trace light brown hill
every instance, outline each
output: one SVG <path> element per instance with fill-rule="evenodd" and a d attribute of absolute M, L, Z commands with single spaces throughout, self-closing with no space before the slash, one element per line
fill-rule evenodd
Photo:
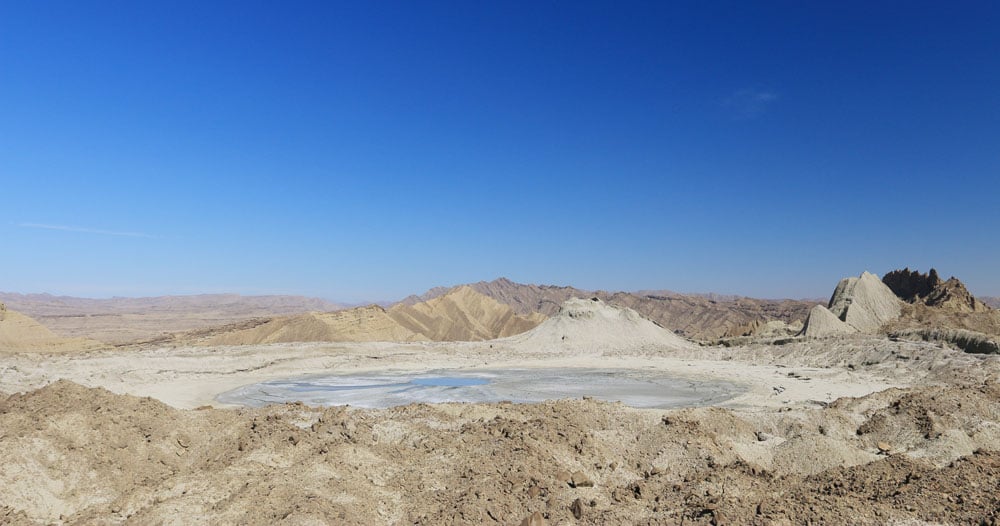
<path fill-rule="evenodd" d="M 312 313 L 271 319 L 257 326 L 221 333 L 203 342 L 207 345 L 243 345 L 273 343 L 306 342 L 336 342 L 387 341 L 426 341 L 428 337 L 414 332 L 399 324 L 389 316 L 384 308 L 376 305 L 325 313 Z"/>
<path fill-rule="evenodd" d="M 520 316 L 509 306 L 477 292 L 469 286 L 460 286 L 439 297 L 414 305 L 398 304 L 389 309 L 388 315 L 403 327 L 436 341 L 472 341 L 487 340 L 519 334 L 533 328 L 545 320 L 545 316 L 537 313 Z"/>
<path fill-rule="evenodd" d="M 0 304 L 0 352 L 66 352 L 92 350 L 103 346 L 98 342 L 82 338 L 61 338 L 47 328 L 31 318 L 20 313 L 6 308 L 5 304 Z"/>
<path fill-rule="evenodd" d="M 479 293 L 511 307 L 517 314 L 524 315 L 535 313 L 540 313 L 546 316 L 556 315 L 565 301 L 572 298 L 589 298 L 595 295 L 594 292 L 567 286 L 523 284 L 514 282 L 506 278 L 501 277 L 492 281 L 483 281 L 450 287 L 435 287 L 420 295 L 411 295 L 397 303 L 410 306 L 440 297 L 460 287 L 469 287 Z"/>
<path fill-rule="evenodd" d="M 222 327 L 208 338 L 195 334 L 203 345 L 243 345 L 273 343 L 308 342 L 413 341 L 479 341 L 518 334 L 533 328 L 546 318 L 539 314 L 524 316 L 516 315 L 511 308 L 476 292 L 468 287 L 460 287 L 430 301 L 413 305 L 399 304 L 388 310 L 376 305 L 325 313 L 313 313 L 268 319 L 256 324 Z"/>

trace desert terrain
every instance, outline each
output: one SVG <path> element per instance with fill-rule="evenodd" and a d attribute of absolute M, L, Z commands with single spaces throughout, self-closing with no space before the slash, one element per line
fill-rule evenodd
<path fill-rule="evenodd" d="M 0 523 L 19 524 L 994 524 L 1000 521 L 1000 357 L 997 353 L 1000 313 L 968 292 L 960 281 L 907 270 L 880 277 L 867 273 L 837 283 L 829 302 L 715 297 L 664 292 L 610 293 L 497 281 L 436 289 L 393 305 L 337 309 L 310 302 L 257 301 L 257 307 L 176 307 L 166 316 L 133 307 L 139 329 L 123 314 L 114 323 L 46 328 L 47 321 L 84 319 L 70 306 L 29 309 L 10 301 L 0 324 Z M 267 382 L 327 375 L 477 374 L 511 370 L 604 371 L 610 379 L 629 370 L 712 388 L 702 402 L 641 408 L 586 394 L 527 403 L 510 400 L 408 404 L 377 408 L 310 405 L 294 400 L 253 408 L 226 394 Z M 197 311 L 220 313 L 211 324 L 183 325 Z"/>

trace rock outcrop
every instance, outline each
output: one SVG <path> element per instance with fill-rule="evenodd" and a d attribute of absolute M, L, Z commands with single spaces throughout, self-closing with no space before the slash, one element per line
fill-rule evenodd
<path fill-rule="evenodd" d="M 891 289 L 887 286 L 876 276 L 866 271 L 862 273 L 860 277 L 851 277 L 841 280 L 834 292 L 828 308 L 836 316 L 859 332 L 864 333 L 874 333 L 885 324 L 898 318 L 901 313 L 901 303 Z"/>
<path fill-rule="evenodd" d="M 914 303 L 922 298 L 927 297 L 937 286 L 942 283 L 936 269 L 932 268 L 927 275 L 915 270 L 911 271 L 908 267 L 902 270 L 895 270 L 888 273 L 883 277 L 883 282 L 900 298 L 910 303 Z"/>
<path fill-rule="evenodd" d="M 866 271 L 858 277 L 843 278 L 838 284 L 827 307 L 817 306 L 811 310 L 802 334 L 811 337 L 819 337 L 840 334 L 860 333 L 873 334 L 879 331 L 884 325 L 899 318 L 902 311 L 902 303 L 888 286 L 883 283 L 877 276 Z"/>
<path fill-rule="evenodd" d="M 899 297 L 905 301 L 903 315 L 884 329 L 905 339 L 916 334 L 929 334 L 932 341 L 946 341 L 969 352 L 989 353 L 993 342 L 1000 340 L 1000 312 L 972 294 L 961 281 L 954 277 L 942 281 L 935 268 L 925 274 L 907 269 L 887 273 L 883 281 Z M 989 339 L 987 343 L 979 342 L 979 336 L 968 336 L 965 331 L 986 335 Z"/>

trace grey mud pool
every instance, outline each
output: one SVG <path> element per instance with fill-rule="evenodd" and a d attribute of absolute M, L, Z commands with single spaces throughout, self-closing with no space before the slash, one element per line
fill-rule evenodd
<path fill-rule="evenodd" d="M 666 372 L 632 369 L 524 368 L 520 369 L 464 370 L 441 370 L 407 373 L 320 374 L 265 382 L 243 386 L 217 396 L 220 403 L 255 407 L 298 401 L 315 406 L 347 405 L 368 408 L 381 408 L 414 403 L 489 402 L 509 401 L 516 403 L 530 403 L 556 399 L 590 397 L 606 401 L 618 401 L 635 408 L 669 408 L 711 405 L 723 402 L 741 393 L 743 389 L 738 385 L 723 381 L 701 381 L 673 376 Z"/>

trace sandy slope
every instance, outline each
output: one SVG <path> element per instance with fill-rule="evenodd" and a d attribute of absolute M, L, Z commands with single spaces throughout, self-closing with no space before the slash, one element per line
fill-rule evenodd
<path fill-rule="evenodd" d="M 0 306 L 0 352 L 68 352 L 92 349 L 103 347 L 99 342 L 82 338 L 64 338 L 58 336 L 45 327 L 29 317 L 9 309 Z"/>
<path fill-rule="evenodd" d="M 310 313 L 288 317 L 275 318 L 255 327 L 224 332 L 208 339 L 204 345 L 243 345 L 267 343 L 297 342 L 368 341 L 418 341 L 427 340 L 426 336 L 414 332 L 399 324 L 380 306 L 373 305 L 327 313 Z"/>

